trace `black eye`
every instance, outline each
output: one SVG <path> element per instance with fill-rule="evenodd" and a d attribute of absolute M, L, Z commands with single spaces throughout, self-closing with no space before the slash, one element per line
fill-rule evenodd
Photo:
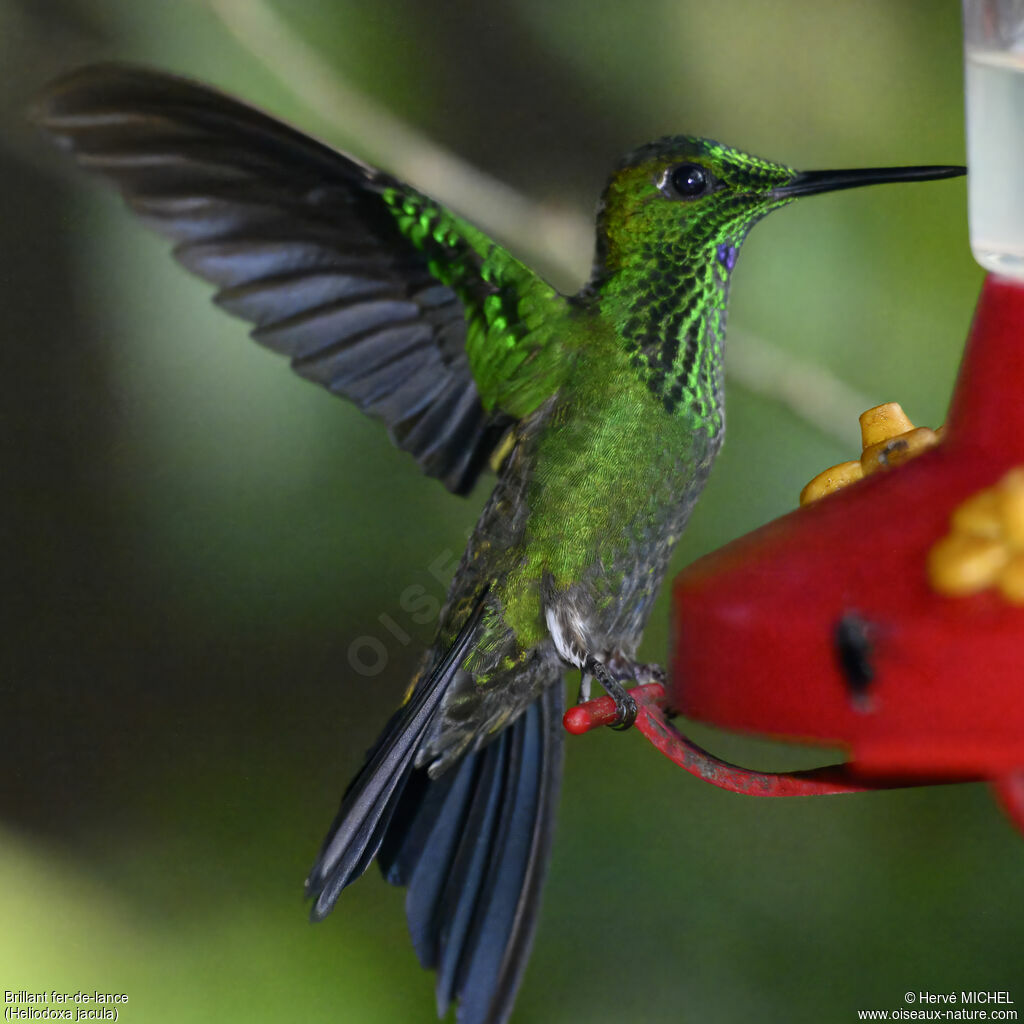
<path fill-rule="evenodd" d="M 670 173 L 669 180 L 673 190 L 682 198 L 692 198 L 700 195 L 708 190 L 710 182 L 710 176 L 703 166 L 695 164 L 682 164 L 673 169 Z"/>

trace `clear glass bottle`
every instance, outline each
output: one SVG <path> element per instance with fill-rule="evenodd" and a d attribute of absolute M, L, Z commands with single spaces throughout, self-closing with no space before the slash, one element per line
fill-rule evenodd
<path fill-rule="evenodd" d="M 986 269 L 1024 280 L 1024 0 L 963 0 L 970 240 L 974 258 Z"/>

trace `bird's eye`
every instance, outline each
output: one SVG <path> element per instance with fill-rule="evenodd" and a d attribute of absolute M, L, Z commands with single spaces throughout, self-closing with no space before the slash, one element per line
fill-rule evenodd
<path fill-rule="evenodd" d="M 711 183 L 711 177 L 704 167 L 697 164 L 682 164 L 669 171 L 668 180 L 672 190 L 681 198 L 693 198 L 703 194 L 709 190 Z"/>

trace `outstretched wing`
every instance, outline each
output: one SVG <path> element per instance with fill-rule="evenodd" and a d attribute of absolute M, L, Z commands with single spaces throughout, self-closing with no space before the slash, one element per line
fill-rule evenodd
<path fill-rule="evenodd" d="M 172 75 L 123 65 L 95 65 L 78 70 L 54 82 L 39 98 L 33 115 L 84 167 L 111 179 L 140 218 L 175 241 L 174 255 L 190 270 L 217 286 L 216 303 L 254 324 L 253 338 L 290 358 L 294 371 L 349 399 L 387 424 L 392 440 L 455 493 L 467 493 L 510 423 L 531 411 L 558 386 L 558 346 L 546 325 L 561 312 L 566 300 L 486 236 L 418 192 L 213 89 Z"/>

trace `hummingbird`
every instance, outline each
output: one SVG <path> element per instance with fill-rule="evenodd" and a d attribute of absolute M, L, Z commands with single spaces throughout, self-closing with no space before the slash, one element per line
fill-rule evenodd
<path fill-rule="evenodd" d="M 617 163 L 598 206 L 593 273 L 577 294 L 563 295 L 480 230 L 414 188 L 206 85 L 154 70 L 107 63 L 75 70 L 51 84 L 36 101 L 33 117 L 83 167 L 113 182 L 135 215 L 174 242 L 174 255 L 186 268 L 216 287 L 215 303 L 252 324 L 253 339 L 290 359 L 294 370 L 384 422 L 394 443 L 454 494 L 466 495 L 493 462 L 497 479 L 450 586 L 434 639 L 407 693 L 348 787 L 305 885 L 314 921 L 326 917 L 343 891 L 376 860 L 389 882 L 407 888 L 406 915 L 420 963 L 435 971 L 438 1015 L 457 1003 L 459 1024 L 500 1024 L 510 1015 L 535 931 L 560 786 L 564 675 L 579 671 L 583 696 L 595 680 L 615 699 L 620 726 L 628 726 L 637 710 L 625 684 L 659 679 L 661 668 L 637 661 L 637 647 L 666 568 L 722 443 L 725 428 L 723 354 L 729 284 L 741 244 L 757 220 L 800 197 L 864 185 L 957 176 L 963 167 L 936 166 L 800 172 L 700 137 L 679 134 L 642 145 Z"/>

